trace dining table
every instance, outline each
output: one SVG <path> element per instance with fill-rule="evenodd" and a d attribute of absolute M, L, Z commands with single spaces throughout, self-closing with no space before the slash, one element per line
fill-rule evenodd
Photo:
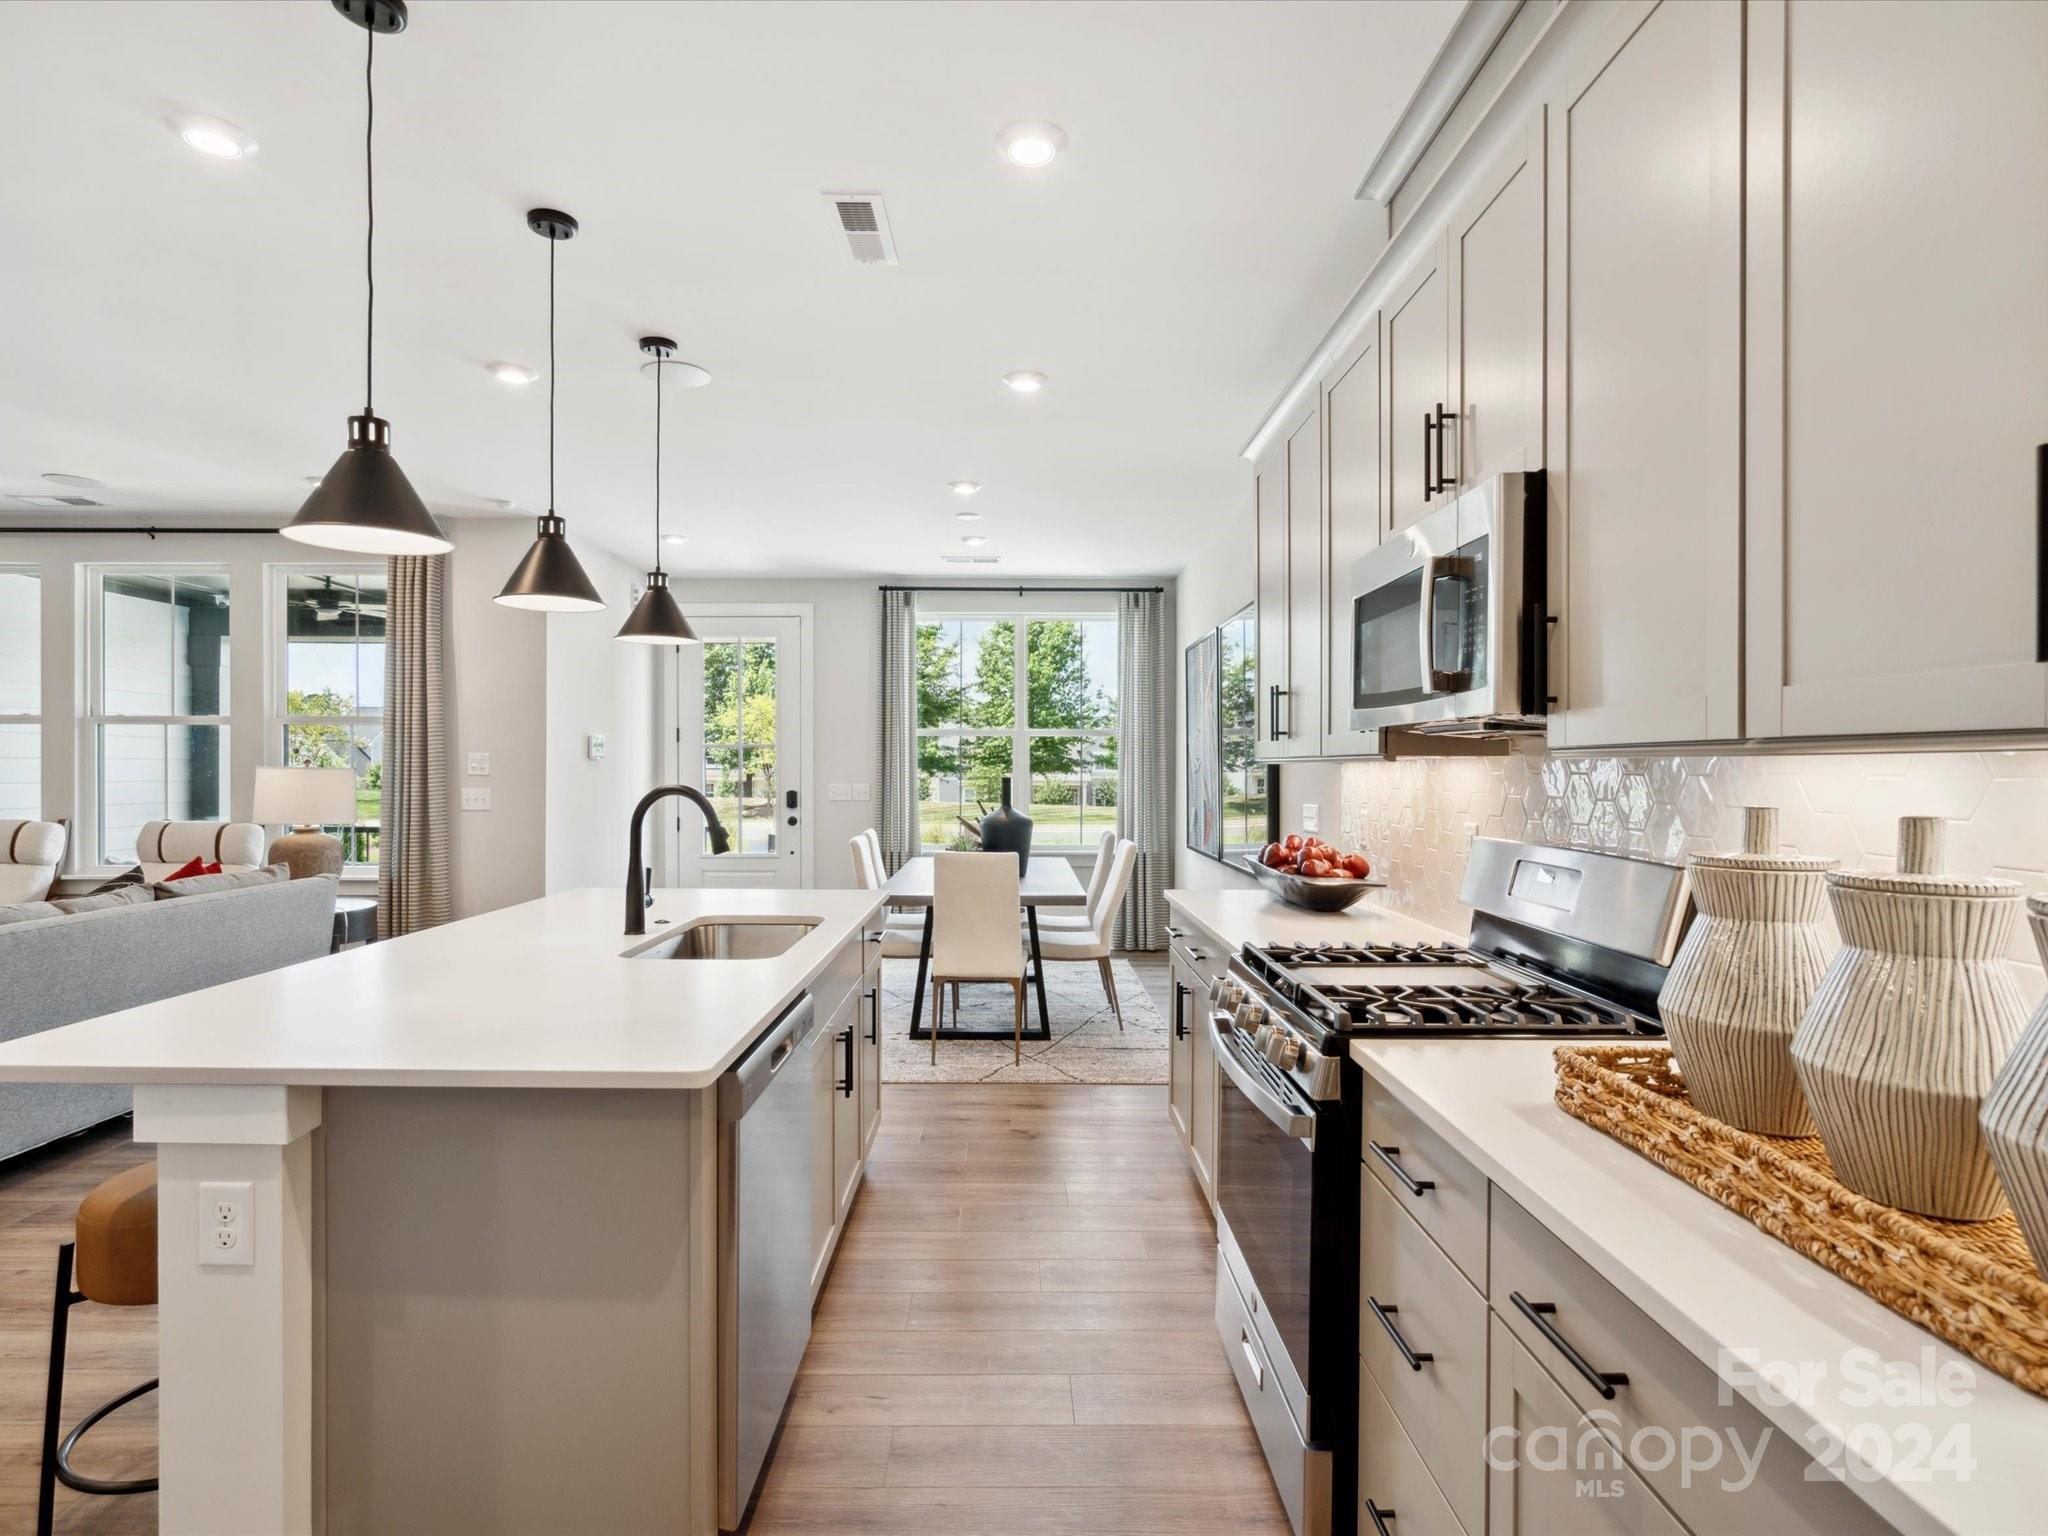
<path fill-rule="evenodd" d="M 1024 1039 L 1047 1040 L 1051 1038 L 1037 915 L 1039 907 L 1078 908 L 1085 906 L 1086 892 L 1067 858 L 1043 854 L 1027 863 L 1020 879 L 1020 900 L 1028 932 L 1031 964 L 1028 978 L 1035 991 L 1037 1024 L 1024 1030 Z M 932 949 L 934 921 L 934 857 L 920 854 L 907 860 L 888 879 L 883 890 L 889 907 L 923 909 L 924 916 L 912 1006 L 910 1039 L 927 1039 L 929 1033 L 920 1020 Z M 1011 1040 L 1015 1025 L 1007 1020 L 986 1026 L 967 1025 L 949 1029 L 944 1038 Z"/>

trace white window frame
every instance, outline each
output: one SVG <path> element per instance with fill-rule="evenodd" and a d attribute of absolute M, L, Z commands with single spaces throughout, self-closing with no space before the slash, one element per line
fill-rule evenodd
<path fill-rule="evenodd" d="M 99 768 L 99 731 L 102 724 L 219 726 L 228 747 L 221 819 L 231 819 L 235 725 L 232 712 L 234 581 L 232 569 L 226 562 L 155 561 L 90 564 L 84 567 L 85 589 L 83 604 L 86 709 L 80 719 L 78 745 L 79 815 L 73 829 L 73 841 L 81 850 L 80 865 L 95 873 L 110 873 L 115 867 L 106 863 L 100 835 L 104 814 Z M 105 578 L 118 575 L 218 576 L 227 581 L 230 610 L 230 709 L 218 715 L 110 715 L 105 712 L 103 592 Z"/>
<path fill-rule="evenodd" d="M 384 715 L 294 716 L 284 709 L 288 685 L 286 618 L 290 576 L 336 576 L 387 575 L 388 567 L 383 561 L 356 561 L 271 563 L 266 565 L 265 606 L 265 736 L 260 761 L 264 766 L 285 766 L 285 730 L 292 725 L 373 726 L 381 736 L 385 729 Z M 377 863 L 344 863 L 342 877 L 346 881 L 374 880 L 379 876 Z"/>
<path fill-rule="evenodd" d="M 944 594 L 945 602 L 919 600 L 913 620 L 918 625 L 956 621 L 998 622 L 1007 620 L 1013 623 L 1013 724 L 1008 728 L 916 727 L 914 736 L 962 741 L 1009 736 L 1012 742 L 1010 778 L 1022 791 L 1012 793 L 1019 810 L 1031 813 L 1030 740 L 1035 737 L 1076 737 L 1092 741 L 1120 742 L 1120 727 L 1084 731 L 1065 727 L 1035 728 L 1028 724 L 1029 684 L 1028 659 L 1029 628 L 1033 621 L 1122 621 L 1117 591 L 1111 589 L 1098 599 L 1087 593 L 1055 594 L 1060 600 L 1054 604 L 1002 592 Z M 1034 844 L 1031 851 L 1092 865 L 1097 846 L 1086 841 L 1078 844 Z"/>
<path fill-rule="evenodd" d="M 36 728 L 38 770 L 37 775 L 38 802 L 34 820 L 42 817 L 48 804 L 48 790 L 43 765 L 43 743 L 44 711 L 41 706 L 33 713 L 0 710 L 0 726 L 10 727 L 31 726 Z M 0 575 L 28 575 L 36 580 L 38 601 L 36 627 L 37 695 L 42 701 L 47 690 L 43 687 L 43 622 L 45 609 L 42 568 L 37 563 L 0 563 Z"/>

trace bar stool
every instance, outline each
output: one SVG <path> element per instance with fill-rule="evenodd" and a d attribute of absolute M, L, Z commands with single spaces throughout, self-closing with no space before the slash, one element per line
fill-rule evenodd
<path fill-rule="evenodd" d="M 119 1495 L 156 1491 L 159 1479 L 109 1480 L 85 1476 L 70 1469 L 70 1457 L 82 1436 L 111 1413 L 158 1387 L 154 1378 L 95 1408 L 58 1440 L 70 1308 L 83 1301 L 116 1306 L 154 1305 L 157 1300 L 157 1165 L 152 1162 L 107 1179 L 84 1198 L 76 1215 L 76 1241 L 59 1248 L 52 1325 L 36 1531 L 39 1536 L 51 1536 L 56 1482 L 89 1495 Z"/>

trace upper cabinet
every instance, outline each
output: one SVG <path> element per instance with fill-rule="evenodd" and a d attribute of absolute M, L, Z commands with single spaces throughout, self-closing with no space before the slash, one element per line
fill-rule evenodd
<path fill-rule="evenodd" d="M 1575 59 L 1550 116 L 1550 246 L 1547 458 L 1551 604 L 1561 620 L 1552 645 L 1553 682 L 1564 703 L 1552 717 L 1551 743 L 1569 747 L 1711 740 L 1740 734 L 1742 158 L 1743 16 L 1737 0 L 1635 0 L 1614 8 L 1590 46 Z"/>
<path fill-rule="evenodd" d="M 1453 213 L 1444 241 L 1448 273 L 1449 388 L 1453 403 L 1446 452 L 1446 471 L 1454 489 L 1462 490 L 1503 472 L 1534 470 L 1543 466 L 1543 322 L 1545 210 L 1544 118 L 1540 109 L 1508 148 L 1489 165 L 1475 189 Z"/>
<path fill-rule="evenodd" d="M 1387 531 L 1397 531 L 1414 524 L 1450 497 L 1456 479 L 1450 456 L 1456 431 L 1445 432 L 1452 407 L 1449 326 L 1450 304 L 1445 242 L 1440 236 L 1425 248 L 1396 282 L 1383 311 L 1388 425 L 1385 456 L 1388 468 Z"/>
<path fill-rule="evenodd" d="M 1325 520 L 1323 534 L 1322 608 L 1325 615 L 1322 678 L 1324 756 L 1377 755 L 1381 747 L 1377 730 L 1353 731 L 1350 727 L 1352 683 L 1352 567 L 1357 560 L 1378 546 L 1384 526 L 1384 423 L 1379 316 L 1368 319 L 1359 340 L 1333 365 L 1322 384 L 1325 454 Z"/>
<path fill-rule="evenodd" d="M 1748 699 L 1751 735 L 1786 736 L 2033 729 L 2048 725 L 2048 673 L 2040 633 L 2043 542 L 2040 444 L 2048 441 L 2048 186 L 2040 161 L 2048 136 L 2048 5 L 1995 3 L 1905 3 L 1845 7 L 1822 0 L 1753 0 L 1749 10 Z"/>
<path fill-rule="evenodd" d="M 1311 407 L 1260 465 L 1256 476 L 1259 756 L 1264 759 L 1315 757 L 1322 751 L 1321 671 L 1323 654 L 1321 425 L 1319 408 Z"/>
<path fill-rule="evenodd" d="M 1258 754 L 1262 760 L 1287 755 L 1281 717 L 1288 686 L 1288 579 L 1287 444 L 1283 439 L 1257 468 L 1255 487 L 1255 557 L 1256 561 Z"/>

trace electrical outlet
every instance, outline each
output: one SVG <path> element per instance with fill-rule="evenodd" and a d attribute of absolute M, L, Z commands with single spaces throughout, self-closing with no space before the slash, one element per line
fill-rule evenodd
<path fill-rule="evenodd" d="M 487 812 L 491 810 L 491 790 L 487 788 L 464 788 L 461 793 L 461 809 L 466 812 L 476 811 Z"/>
<path fill-rule="evenodd" d="M 586 756 L 589 761 L 600 761 L 605 758 L 607 746 L 605 735 L 593 733 L 586 736 Z"/>
<path fill-rule="evenodd" d="M 1304 803 L 1301 808 L 1300 823 L 1303 833 L 1313 833 L 1319 831 L 1319 805 L 1315 803 Z"/>
<path fill-rule="evenodd" d="M 870 786 L 866 783 L 859 783 L 852 786 L 853 793 L 852 798 L 857 801 L 864 802 L 870 800 Z"/>
<path fill-rule="evenodd" d="M 255 1262 L 253 1240 L 253 1185 L 246 1182 L 201 1182 L 199 1186 L 198 1219 L 199 1263 L 204 1267 L 251 1267 Z"/>
<path fill-rule="evenodd" d="M 486 752 L 472 752 L 467 754 L 467 764 L 466 771 L 469 776 L 487 776 L 491 773 L 490 754 Z"/>

